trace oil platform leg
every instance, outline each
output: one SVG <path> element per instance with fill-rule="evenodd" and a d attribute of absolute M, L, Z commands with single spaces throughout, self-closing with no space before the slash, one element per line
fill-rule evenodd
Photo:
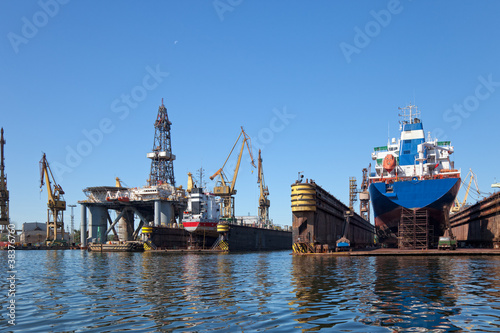
<path fill-rule="evenodd" d="M 133 240 L 134 226 L 134 214 L 133 212 L 128 210 L 125 212 L 120 211 L 116 210 L 117 214 L 122 215 L 117 224 L 118 224 L 118 232 L 119 240 L 122 241 L 129 241 Z"/>
<path fill-rule="evenodd" d="M 89 238 L 96 241 L 96 242 L 101 243 L 106 242 L 105 235 L 107 228 L 107 209 L 104 207 L 93 206 L 89 207 L 90 213 L 89 234 Z"/>
<path fill-rule="evenodd" d="M 161 224 L 161 216 L 160 218 L 161 212 L 161 201 L 159 200 L 155 200 L 154 205 L 154 226 L 160 226 Z"/>
<path fill-rule="evenodd" d="M 86 247 L 87 245 L 87 209 L 86 205 L 82 204 L 81 205 L 81 228 L 80 233 L 81 231 L 80 237 L 81 247 Z"/>
<path fill-rule="evenodd" d="M 162 226 L 167 226 L 171 224 L 172 218 L 173 208 L 171 203 L 169 202 L 162 201 L 161 203 L 160 222 Z"/>

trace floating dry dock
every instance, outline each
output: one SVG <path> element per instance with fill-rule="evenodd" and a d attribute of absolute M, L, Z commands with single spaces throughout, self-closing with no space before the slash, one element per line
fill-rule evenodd
<path fill-rule="evenodd" d="M 294 252 L 325 253 L 335 251 L 336 247 L 336 243 L 344 234 L 344 229 L 346 225 L 346 212 L 350 211 L 347 206 L 317 184 L 312 180 L 307 180 L 303 183 L 298 181 L 291 185 L 291 198 L 293 219 L 292 223 L 293 241 L 294 245 L 293 248 Z M 363 248 L 369 246 L 373 246 L 375 233 L 374 226 L 354 212 L 347 227 L 347 237 L 350 242 L 350 248 Z"/>
<path fill-rule="evenodd" d="M 453 235 L 457 238 L 459 245 L 500 249 L 500 191 L 481 201 L 451 216 L 450 221 Z"/>
<path fill-rule="evenodd" d="M 379 248 L 381 249 L 357 250 L 346 252 L 341 252 L 323 253 L 319 254 L 315 253 L 300 253 L 300 255 L 315 255 L 338 256 L 349 256 L 353 257 L 366 256 L 404 256 L 408 257 L 421 256 L 487 256 L 491 255 L 500 256 L 500 249 L 474 249 L 476 248 L 459 249 L 451 251 L 447 250 L 428 249 L 426 250 L 403 250 L 395 248 Z"/>

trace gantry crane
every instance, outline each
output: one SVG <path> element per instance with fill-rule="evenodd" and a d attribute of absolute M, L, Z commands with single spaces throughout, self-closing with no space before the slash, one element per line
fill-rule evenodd
<path fill-rule="evenodd" d="M 463 201 L 460 203 L 457 197 L 455 198 L 455 202 L 451 209 L 451 212 L 455 213 L 460 211 L 465 205 L 467 200 L 471 185 L 473 180 L 475 185 L 477 194 L 480 195 L 480 191 L 477 182 L 477 177 L 474 172 L 470 168 L 468 173 L 460 185 L 459 192 L 461 188 L 465 183 L 466 179 L 470 176 L 469 181 L 465 194 Z"/>
<path fill-rule="evenodd" d="M 47 233 L 46 242 L 49 246 L 54 243 L 54 241 L 64 241 L 64 228 L 63 213 L 66 209 L 66 203 L 63 197 L 64 192 L 61 187 L 61 186 L 56 183 L 45 154 L 44 153 L 40 163 L 41 183 L 40 187 L 43 191 L 43 185 L 46 185 L 48 194 L 47 227 Z M 53 183 L 53 188 L 51 184 L 51 178 Z M 61 237 L 57 238 L 60 232 Z"/>
<path fill-rule="evenodd" d="M 212 180 L 220 175 L 220 179 L 214 189 L 214 193 L 222 198 L 222 209 L 221 214 L 223 219 L 234 219 L 234 196 L 236 193 L 235 185 L 245 145 L 246 145 L 251 159 L 251 163 L 253 167 L 256 167 L 253 158 L 250 138 L 241 127 L 241 131 L 237 139 L 223 165 L 210 179 Z M 234 149 L 243 135 L 241 147 L 233 177 L 230 183 L 223 170 Z"/>
<path fill-rule="evenodd" d="M 257 181 L 260 186 L 260 190 L 259 203 L 258 213 L 259 223 L 263 223 L 267 224 L 269 221 L 269 213 L 270 201 L 268 198 L 269 192 L 268 188 L 265 184 L 263 171 L 262 164 L 261 151 L 259 148 L 258 165 L 258 181 Z"/>

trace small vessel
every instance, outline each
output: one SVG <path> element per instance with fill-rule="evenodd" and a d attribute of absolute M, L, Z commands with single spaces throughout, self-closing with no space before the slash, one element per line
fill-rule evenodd
<path fill-rule="evenodd" d="M 450 161 L 450 156 L 455 150 L 450 141 L 439 141 L 430 137 L 430 132 L 426 141 L 422 122 L 420 118 L 420 112 L 414 104 L 401 109 L 400 138 L 396 141 L 395 137 L 385 146 L 375 147 L 371 158 L 376 161 L 375 172 L 369 175 L 369 191 L 374 213 L 375 225 L 380 242 L 401 245 L 401 240 L 405 237 L 404 233 L 409 230 L 400 227 L 406 216 L 412 221 L 419 221 L 420 232 L 413 228 L 411 237 L 417 238 L 422 237 L 427 244 L 437 244 L 438 237 L 443 235 L 448 223 L 449 213 L 459 189 L 461 181 L 460 176 L 460 170 L 454 169 L 454 162 Z"/>
<path fill-rule="evenodd" d="M 124 242 L 116 241 L 110 241 L 104 244 L 96 243 L 90 243 L 87 248 L 89 252 L 140 252 L 144 251 L 144 243 L 137 241 L 128 241 Z"/>
<path fill-rule="evenodd" d="M 190 189 L 186 210 L 184 212 L 182 222 L 185 229 L 192 233 L 204 234 L 208 236 L 217 236 L 217 227 L 220 217 L 220 198 L 209 192 L 204 192 L 202 188 L 194 187 Z"/>

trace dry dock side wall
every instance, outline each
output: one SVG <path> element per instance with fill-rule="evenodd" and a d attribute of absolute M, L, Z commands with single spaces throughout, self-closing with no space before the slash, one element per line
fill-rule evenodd
<path fill-rule="evenodd" d="M 258 228 L 248 226 L 234 225 L 230 225 L 228 237 L 229 251 L 260 251 L 283 250 L 290 250 L 292 247 L 292 233 L 288 231 Z"/>
<path fill-rule="evenodd" d="M 292 246 L 292 236 L 291 232 L 278 230 L 258 228 L 254 227 L 231 224 L 229 230 L 226 241 L 230 252 L 237 251 L 259 251 L 282 250 L 289 250 Z M 198 234 L 191 234 L 184 229 L 180 228 L 160 227 L 152 227 L 153 232 L 151 238 L 152 242 L 160 249 L 178 249 L 197 248 L 210 249 L 216 240 L 215 237 L 206 236 Z"/>
<path fill-rule="evenodd" d="M 477 247 L 489 247 L 500 248 L 500 191 L 468 208 L 449 217 L 453 234 L 460 243 Z"/>
<path fill-rule="evenodd" d="M 313 243 L 316 245 L 327 245 L 329 250 L 335 249 L 336 242 L 342 235 L 345 222 L 344 214 L 349 208 L 332 195 L 316 184 L 313 180 L 302 183 L 296 182 L 292 187 L 292 195 L 291 193 L 293 219 L 292 223 L 293 231 L 293 243 Z M 358 214 L 354 214 L 350 221 L 347 236 L 351 243 L 351 247 L 355 247 L 359 248 L 373 245 L 375 232 L 373 225 L 359 216 Z"/>

